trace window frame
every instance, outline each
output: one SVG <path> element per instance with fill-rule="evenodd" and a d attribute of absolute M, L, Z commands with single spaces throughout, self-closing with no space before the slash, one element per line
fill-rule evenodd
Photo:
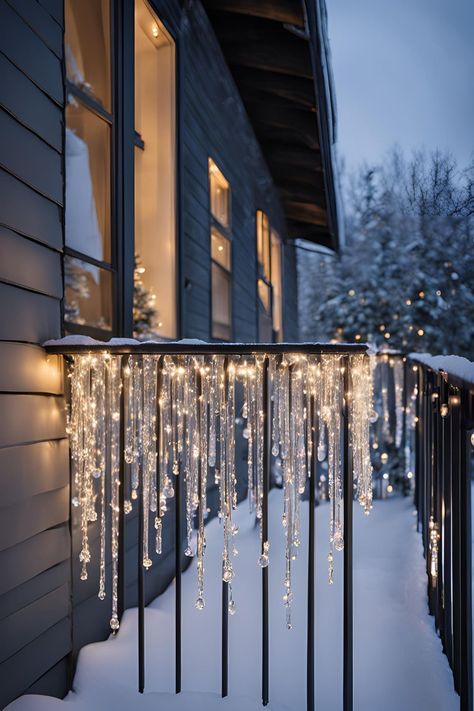
<path fill-rule="evenodd" d="M 63 288 L 65 293 L 64 272 L 64 259 L 70 257 L 95 266 L 111 273 L 112 288 L 110 297 L 112 302 L 111 306 L 112 322 L 110 330 L 84 324 L 78 324 L 67 320 L 65 316 L 65 299 L 64 292 L 61 302 L 61 322 L 62 336 L 66 332 L 89 336 L 101 339 L 105 337 L 111 338 L 117 330 L 118 318 L 116 292 L 119 281 L 118 276 L 117 244 L 114 220 L 114 203 L 116 164 L 115 139 L 116 129 L 116 107 L 115 96 L 116 74 L 116 63 L 114 59 L 116 51 L 116 4 L 114 0 L 109 0 L 109 15 L 110 25 L 109 29 L 110 51 L 110 112 L 90 95 L 67 78 L 65 53 L 63 50 L 64 94 L 65 99 L 64 110 L 64 144 L 65 141 L 67 98 L 70 93 L 79 103 L 109 126 L 110 188 L 110 262 L 98 260 L 68 246 L 66 242 L 65 219 L 67 207 L 66 190 L 66 157 L 64 148 L 63 155 L 63 227 L 64 235 L 62 260 Z M 63 42 L 65 43 L 67 35 L 64 31 Z"/>
<path fill-rule="evenodd" d="M 218 162 L 209 154 L 207 164 L 208 181 L 209 225 L 209 250 L 210 258 L 209 281 L 209 328 L 210 340 L 214 342 L 232 342 L 234 338 L 234 327 L 233 278 L 234 252 L 232 234 L 232 191 L 230 182 L 220 168 Z M 225 340 L 214 335 L 213 304 L 213 289 L 212 278 L 213 268 L 219 268 L 228 278 L 230 316 L 230 334 L 229 339 Z M 228 212 L 228 225 L 224 226 L 213 214 L 211 204 L 211 188 L 210 169 L 211 163 L 215 165 L 228 184 L 227 206 Z M 227 240 L 229 244 L 230 260 L 230 269 L 227 269 L 213 258 L 212 253 L 212 232 L 214 228 L 221 236 Z"/>
<path fill-rule="evenodd" d="M 133 329 L 134 262 L 135 248 L 134 232 L 135 146 L 140 144 L 140 137 L 135 130 L 135 89 L 134 84 L 135 58 L 134 54 L 135 2 L 123 3 L 119 0 L 110 0 L 110 112 L 103 108 L 101 104 L 66 78 L 65 55 L 63 51 L 63 69 L 65 98 L 69 92 L 100 118 L 108 122 L 110 127 L 110 263 L 98 261 L 67 246 L 65 240 L 66 183 L 65 172 L 65 151 L 63 151 L 63 245 L 62 264 L 64 285 L 64 257 L 72 257 L 107 270 L 112 276 L 112 326 L 110 330 L 87 325 L 76 324 L 65 319 L 65 303 L 64 294 L 61 303 L 61 332 L 89 336 L 100 339 L 115 337 L 132 337 Z M 182 301 L 182 273 L 183 255 L 180 212 L 182 171 L 181 164 L 180 138 L 182 129 L 182 112 L 180 107 L 181 65 L 181 51 L 180 36 L 176 23 L 163 8 L 158 8 L 155 0 L 146 0 L 151 10 L 159 19 L 174 42 L 175 50 L 175 138 L 174 143 L 175 165 L 175 202 L 174 206 L 176 271 L 175 280 L 176 338 L 181 338 L 183 324 Z M 63 137 L 65 131 L 65 105 Z"/>

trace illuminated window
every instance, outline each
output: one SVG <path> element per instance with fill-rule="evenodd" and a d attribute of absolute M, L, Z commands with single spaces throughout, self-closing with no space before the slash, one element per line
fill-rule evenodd
<path fill-rule="evenodd" d="M 229 206 L 230 190 L 228 182 L 213 160 L 209 157 L 209 182 L 211 215 L 225 229 L 229 229 Z"/>
<path fill-rule="evenodd" d="M 211 226 L 211 309 L 212 322 L 211 327 L 211 338 L 229 341 L 232 337 L 232 256 L 230 226 L 231 222 L 230 209 L 230 187 L 228 182 L 213 160 L 209 157 L 209 179 Z"/>
<path fill-rule="evenodd" d="M 65 45 L 67 106 L 66 111 L 65 153 L 66 193 L 65 226 L 64 296 L 64 317 L 68 329 L 86 333 L 91 331 L 110 331 L 113 327 L 112 293 L 114 269 L 111 239 L 111 159 L 110 150 L 113 119 L 111 108 L 110 8 L 108 1 L 82 0 L 65 0 Z"/>
<path fill-rule="evenodd" d="M 258 318 L 259 340 L 265 342 L 282 341 L 283 337 L 282 304 L 282 247 L 280 238 L 277 232 L 271 228 L 268 216 L 263 211 L 257 210 L 256 217 L 257 261 L 258 269 L 257 285 L 258 305 Z"/>
<path fill-rule="evenodd" d="M 283 339 L 283 326 L 282 303 L 282 247 L 281 240 L 277 232 L 272 229 L 271 234 L 271 273 L 272 293 L 273 297 L 272 304 L 272 311 L 273 329 L 275 340 L 280 343 Z"/>
<path fill-rule="evenodd" d="M 173 338 L 177 336 L 176 303 L 176 245 L 175 222 L 175 45 L 172 38 L 144 0 L 136 0 L 135 5 L 135 254 L 134 335 L 138 337 L 152 337 L 156 335 Z"/>
<path fill-rule="evenodd" d="M 270 280 L 270 229 L 268 217 L 263 211 L 259 210 L 257 212 L 257 252 L 259 271 L 259 275 L 265 279 Z"/>
<path fill-rule="evenodd" d="M 177 337 L 176 296 L 175 192 L 175 47 L 171 37 L 144 0 L 135 1 L 135 22 L 121 26 L 119 13 L 111 13 L 111 0 L 65 0 L 65 56 L 67 105 L 66 112 L 65 157 L 66 202 L 65 219 L 64 308 L 65 330 L 100 337 L 113 334 L 131 335 L 133 307 L 133 332 L 138 337 Z M 117 66 L 113 74 L 111 57 L 112 35 L 118 45 L 134 46 L 134 106 L 125 105 L 121 116 L 115 114 L 122 105 L 120 98 L 132 83 L 127 70 Z M 126 119 L 128 110 L 134 110 L 136 132 L 130 131 Z M 134 226 L 124 219 L 124 205 L 128 214 L 134 214 Z M 129 159 L 135 150 L 135 164 Z M 132 171 L 135 179 L 134 198 L 133 191 Z"/>

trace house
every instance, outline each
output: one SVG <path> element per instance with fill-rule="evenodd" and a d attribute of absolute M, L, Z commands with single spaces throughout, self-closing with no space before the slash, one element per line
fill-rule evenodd
<path fill-rule="evenodd" d="M 98 600 L 94 581 L 79 582 L 77 525 L 71 500 L 62 361 L 41 349 L 43 341 L 71 333 L 106 339 L 115 336 L 190 338 L 249 342 L 298 339 L 295 237 L 336 248 L 338 243 L 337 183 L 333 166 L 334 107 L 331 89 L 323 0 L 121 0 L 0 0 L 0 458 L 0 705 L 25 692 L 65 694 L 76 654 L 83 645 L 108 635 L 108 608 Z M 148 598 L 156 596 L 173 578 L 173 565 L 165 547 L 162 564 L 148 576 Z"/>

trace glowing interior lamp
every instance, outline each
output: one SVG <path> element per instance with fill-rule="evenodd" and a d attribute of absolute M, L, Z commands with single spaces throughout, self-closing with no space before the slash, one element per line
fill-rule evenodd
<path fill-rule="evenodd" d="M 159 34 L 159 29 L 157 25 L 155 23 L 152 27 L 152 35 L 154 39 L 158 38 Z"/>

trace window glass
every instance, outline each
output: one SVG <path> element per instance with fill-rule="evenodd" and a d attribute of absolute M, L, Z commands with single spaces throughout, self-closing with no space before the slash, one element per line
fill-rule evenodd
<path fill-rule="evenodd" d="M 110 80 L 110 4 L 109 0 L 65 0 L 65 55 L 67 79 L 102 105 L 105 109 L 110 110 L 111 99 Z"/>
<path fill-rule="evenodd" d="M 135 1 L 135 127 L 137 135 L 135 151 L 135 279 L 134 302 L 134 330 L 136 336 L 150 337 L 157 335 L 171 338 L 176 337 L 176 250 L 175 219 L 175 48 L 174 43 L 162 24 L 151 11 L 144 0 Z"/>
<path fill-rule="evenodd" d="M 213 260 L 229 271 L 231 270 L 231 245 L 229 240 L 214 227 L 211 227 L 211 256 Z"/>
<path fill-rule="evenodd" d="M 70 96 L 70 102 L 66 108 L 65 157 L 66 188 L 65 239 L 67 246 L 99 261 L 111 262 L 110 213 L 110 126 L 75 98 Z"/>
<path fill-rule="evenodd" d="M 262 276 L 270 281 L 270 230 L 268 216 L 263 211 L 259 210 L 257 212 L 257 252 L 259 267 L 259 271 Z"/>
<path fill-rule="evenodd" d="M 211 215 L 224 227 L 229 227 L 230 223 L 229 197 L 230 191 L 228 182 L 213 160 L 209 158 L 209 173 L 210 195 Z"/>
<path fill-rule="evenodd" d="M 110 271 L 105 270 L 86 262 L 66 256 L 64 260 L 64 281 L 65 291 L 64 298 L 65 320 L 69 323 L 91 326 L 95 328 L 110 330 L 112 326 L 112 281 Z"/>
<path fill-rule="evenodd" d="M 280 238 L 277 232 L 273 230 L 271 232 L 271 277 L 273 301 L 272 309 L 273 317 L 273 329 L 278 340 L 281 341 L 283 337 L 282 318 L 282 247 Z"/>
<path fill-rule="evenodd" d="M 270 312 L 271 306 L 271 288 L 266 282 L 259 278 L 258 283 L 258 296 L 261 303 L 264 309 L 268 312 Z"/>
<path fill-rule="evenodd" d="M 212 337 L 224 340 L 230 340 L 232 336 L 231 321 L 231 279 L 230 274 L 216 263 L 212 263 Z"/>

